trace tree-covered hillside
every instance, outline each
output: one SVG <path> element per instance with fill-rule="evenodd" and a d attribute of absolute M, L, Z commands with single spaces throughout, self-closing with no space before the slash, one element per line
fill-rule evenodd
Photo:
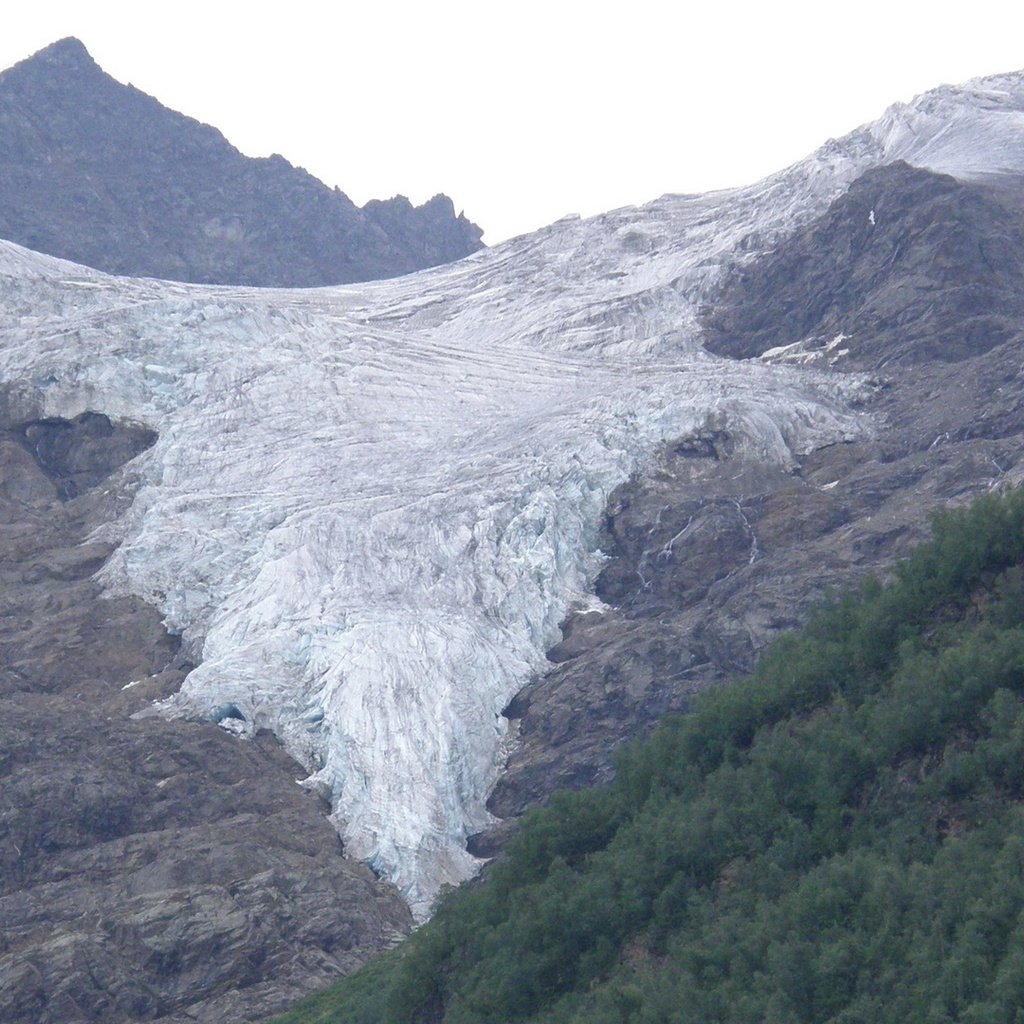
<path fill-rule="evenodd" d="M 287 1023 L 488 1024 L 531 1022 L 729 1024 L 1024 1023 L 1024 493 L 1014 491 L 944 515 L 934 524 L 934 539 L 898 568 L 890 585 L 866 582 L 859 591 L 827 601 L 804 631 L 777 644 L 747 680 L 705 694 L 692 715 L 666 721 L 650 741 L 624 750 L 611 787 L 559 796 L 549 808 L 529 814 L 517 839 L 483 881 L 447 895 L 433 920 L 400 949 L 285 1017 Z"/>

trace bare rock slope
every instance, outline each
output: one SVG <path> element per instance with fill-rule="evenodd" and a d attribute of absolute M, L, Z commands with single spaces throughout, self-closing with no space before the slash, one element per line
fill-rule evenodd
<path fill-rule="evenodd" d="M 395 892 L 346 858 L 317 798 L 294 784 L 299 769 L 268 735 L 243 745 L 221 728 L 130 716 L 179 684 L 189 666 L 152 609 L 136 598 L 104 599 L 91 577 L 111 553 L 109 544 L 89 540 L 90 531 L 129 500 L 130 480 L 121 465 L 154 442 L 154 434 L 95 413 L 67 420 L 29 416 L 7 407 L 0 429 L 0 1019 L 11 1024 L 74 1024 L 87 1021 L 249 1021 L 263 1017 L 397 941 L 409 929 L 409 913 Z"/>

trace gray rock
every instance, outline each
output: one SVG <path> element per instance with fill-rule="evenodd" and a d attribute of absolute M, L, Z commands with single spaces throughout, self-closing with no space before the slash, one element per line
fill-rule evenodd
<path fill-rule="evenodd" d="M 440 195 L 416 209 L 402 197 L 357 208 L 342 191 L 332 189 L 280 156 L 253 160 L 238 152 L 217 130 L 168 109 L 135 88 L 118 83 L 99 68 L 79 41 L 66 38 L 0 74 L 0 237 L 109 272 L 195 282 L 271 286 L 316 286 L 389 277 L 458 259 L 481 248 L 481 232 Z"/>
<path fill-rule="evenodd" d="M 793 235 L 774 251 L 731 278 L 716 301 L 705 313 L 706 346 L 712 351 L 736 357 L 756 356 L 771 348 L 801 342 L 820 349 L 841 333 L 849 339 L 841 344 L 849 353 L 835 360 L 839 366 L 869 369 L 939 360 L 952 362 L 982 353 L 1015 335 L 1024 312 L 1024 294 L 1019 287 L 1024 269 L 1024 221 L 1021 186 L 1010 179 L 996 187 L 963 184 L 953 178 L 897 163 L 867 172 L 816 221 Z"/>
<path fill-rule="evenodd" d="M 84 540 L 95 526 L 117 513 L 130 494 L 130 467 L 119 467 L 153 440 L 152 433 L 93 414 L 70 421 L 29 419 L 5 424 L 0 439 L 0 1020 L 10 1024 L 75 1024 L 79 1022 L 181 1021 L 238 1022 L 263 1019 L 399 941 L 412 924 L 398 893 L 346 858 L 321 800 L 295 783 L 303 772 L 267 734 L 245 742 L 216 726 L 131 716 L 177 688 L 189 666 L 151 608 L 136 600 L 103 598 L 91 577 L 109 555 L 110 547 Z"/>

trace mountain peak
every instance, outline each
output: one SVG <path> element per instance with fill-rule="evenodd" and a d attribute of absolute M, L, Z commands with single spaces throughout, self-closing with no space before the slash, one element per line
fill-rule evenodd
<path fill-rule="evenodd" d="M 63 59 L 85 59 L 91 61 L 91 56 L 83 43 L 77 37 L 69 36 L 55 41 L 36 53 L 36 57 L 45 56 Z"/>
<path fill-rule="evenodd" d="M 944 85 L 921 94 L 909 102 L 892 105 L 878 121 L 866 127 L 881 147 L 884 162 L 903 160 L 910 164 L 967 181 L 978 181 L 1000 176 L 1024 176 L 1024 74 L 1018 71 L 978 78 L 958 86 Z"/>
<path fill-rule="evenodd" d="M 161 105 L 158 100 L 107 75 L 76 37 L 57 41 L 0 75 L 0 153 L 4 154 L 5 172 L 0 181 L 0 237 L 39 251 L 115 273 L 210 283 L 289 286 L 318 286 L 404 274 L 468 255 L 481 247 L 481 231 L 451 210 L 373 207 L 362 213 L 350 200 L 279 156 L 251 160 L 232 146 L 219 131 Z"/>
<path fill-rule="evenodd" d="M 57 66 L 70 69 L 94 68 L 98 66 L 85 46 L 78 38 L 69 36 L 55 41 L 19 63 L 16 67 L 23 67 L 37 65 Z"/>

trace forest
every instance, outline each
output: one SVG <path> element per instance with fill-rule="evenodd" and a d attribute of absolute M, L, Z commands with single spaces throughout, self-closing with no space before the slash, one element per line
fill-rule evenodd
<path fill-rule="evenodd" d="M 869 578 L 854 591 L 826 596 L 803 631 L 782 638 L 761 658 L 752 676 L 704 693 L 691 714 L 665 721 L 650 739 L 622 748 L 611 786 L 559 795 L 547 807 L 530 812 L 506 852 L 477 881 L 442 896 L 433 919 L 399 948 L 280 1019 L 282 1024 L 623 1024 L 879 1024 L 1013 1024 L 1024 1019 L 1024 491 L 992 494 L 935 518 L 932 537 L 883 582 Z"/>

